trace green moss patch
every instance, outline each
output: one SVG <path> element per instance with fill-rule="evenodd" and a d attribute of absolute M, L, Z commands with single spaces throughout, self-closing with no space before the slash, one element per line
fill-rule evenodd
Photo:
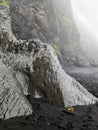
<path fill-rule="evenodd" d="M 63 14 L 61 11 L 57 10 L 56 13 L 57 18 L 66 25 L 68 25 L 72 26 L 73 24 L 72 20 Z"/>
<path fill-rule="evenodd" d="M 60 54 L 60 53 L 59 49 L 55 43 L 53 43 L 51 44 L 54 49 L 56 53 L 56 54 Z"/>
<path fill-rule="evenodd" d="M 9 7 L 9 0 L 0 0 L 0 5 L 7 7 Z"/>

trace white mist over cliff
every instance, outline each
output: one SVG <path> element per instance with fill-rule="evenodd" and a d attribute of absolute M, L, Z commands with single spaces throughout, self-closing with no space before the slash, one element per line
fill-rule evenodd
<path fill-rule="evenodd" d="M 86 54 L 89 58 L 94 60 L 97 64 L 98 62 L 98 54 L 97 56 L 98 52 L 98 14 L 97 16 L 98 12 L 98 1 L 96 0 L 85 0 L 87 1 L 81 0 L 72 0 L 71 3 L 72 1 L 72 6 L 74 18 L 78 29 L 80 34 L 81 45 L 84 50 Z"/>

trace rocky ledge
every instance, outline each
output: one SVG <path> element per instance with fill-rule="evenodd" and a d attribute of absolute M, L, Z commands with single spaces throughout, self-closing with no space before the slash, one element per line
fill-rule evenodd
<path fill-rule="evenodd" d="M 98 99 L 90 93 L 81 85 L 64 71 L 60 64 L 57 56 L 53 48 L 49 45 L 37 39 L 21 40 L 20 38 L 18 41 L 11 31 L 11 23 L 9 13 L 9 9 L 0 6 L 0 119 L 1 117 L 0 124 L 0 129 L 3 130 L 13 130 L 13 129 L 17 130 L 21 129 L 36 130 L 51 130 L 49 129 L 58 130 L 98 130 L 98 121 L 97 119 L 98 115 L 97 108 L 98 110 L 98 104 L 95 103 L 98 101 Z M 41 99 L 36 99 L 33 97 L 38 97 Z M 85 106 L 77 106 L 75 105 L 87 105 Z M 26 99 L 25 95 L 29 95 Z M 44 100 L 48 98 L 48 101 Z M 63 107 L 57 107 L 58 105 Z M 74 105 L 76 107 L 70 107 Z M 94 105 L 89 105 L 91 104 L 96 104 Z M 55 105 L 51 104 L 54 103 Z"/>

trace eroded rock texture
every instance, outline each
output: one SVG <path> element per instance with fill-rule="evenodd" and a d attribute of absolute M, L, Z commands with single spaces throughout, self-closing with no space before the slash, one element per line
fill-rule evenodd
<path fill-rule="evenodd" d="M 11 27 L 9 14 L 9 10 L 4 8 L 0 7 L 1 11 L 0 12 L 0 49 L 1 59 L 3 63 L 3 64 L 0 65 L 2 68 L 0 71 L 1 77 L 0 77 L 2 81 L 1 83 L 0 90 L 0 100 L 1 104 L 0 109 L 2 110 L 1 113 L 1 118 L 8 118 L 13 116 L 26 115 L 31 113 L 32 111 L 30 105 L 25 98 L 24 95 L 32 94 L 34 96 L 39 96 L 47 98 L 51 101 L 52 101 L 58 104 L 58 105 L 62 105 L 66 107 L 76 105 L 83 105 L 94 104 L 98 99 L 91 94 L 85 89 L 76 81 L 65 73 L 60 64 L 56 54 L 52 47 L 49 45 L 40 41 L 39 39 L 33 40 L 17 40 L 14 36 L 11 30 Z"/>
<path fill-rule="evenodd" d="M 28 102 L 24 96 L 24 95 L 21 88 L 17 82 L 15 81 L 14 77 L 11 73 L 2 62 L 0 59 L 0 118 L 4 118 L 5 119 L 15 116 L 28 115 L 32 113 L 32 109 L 30 104 Z"/>
<path fill-rule="evenodd" d="M 61 66 L 55 53 L 51 46 L 44 43 L 39 40 L 30 40 L 28 43 L 26 42 L 19 45 L 18 44 L 18 48 L 12 48 L 13 51 L 6 54 L 5 55 L 4 62 L 6 63 L 13 68 L 14 72 L 15 73 L 20 72 L 27 75 L 30 82 L 28 90 L 30 90 L 31 91 L 27 91 L 31 94 L 36 95 L 36 91 L 39 96 L 40 96 L 48 98 L 51 101 L 55 102 L 60 105 L 64 105 L 65 107 L 77 105 L 86 105 L 95 103 L 97 100 L 97 98 L 96 98 L 85 89 L 76 81 L 65 73 Z M 26 49 L 23 54 L 24 46 L 27 45 Z M 16 53 L 15 49 L 18 49 L 18 52 Z"/>
<path fill-rule="evenodd" d="M 14 77 L 13 73 L 2 63 L 2 59 L 0 59 L 0 118 L 6 119 L 14 116 L 28 115 L 32 113 L 32 109 L 30 104 L 29 103 L 26 99 L 23 93 L 23 90 L 22 90 L 20 85 L 18 83 Z M 14 36 L 11 33 L 10 23 L 8 13 L 8 9 L 3 9 L 5 8 L 0 7 L 0 49 L 1 49 L 0 53 L 2 56 L 2 52 L 5 51 L 6 48 L 10 43 L 11 42 L 16 40 Z"/>
<path fill-rule="evenodd" d="M 20 0 L 14 0 L 10 5 L 11 10 L 12 24 L 12 29 L 14 33 L 14 34 L 18 39 L 22 39 L 39 38 L 41 41 L 46 42 L 52 45 L 55 50 L 61 61 L 62 65 L 67 66 L 78 65 L 76 66 L 90 66 L 90 64 L 87 59 L 83 51 L 80 46 L 80 37 L 77 29 L 74 23 L 73 17 L 72 15 L 71 4 L 70 0 L 35 0 Z M 77 54 L 79 55 L 77 59 Z M 82 60 L 81 58 L 82 56 Z"/>

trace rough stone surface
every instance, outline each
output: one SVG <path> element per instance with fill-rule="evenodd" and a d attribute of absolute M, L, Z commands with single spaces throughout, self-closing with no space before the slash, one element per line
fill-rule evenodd
<path fill-rule="evenodd" d="M 28 115 L 32 113 L 32 109 L 30 104 L 28 102 L 24 96 L 24 95 L 21 88 L 17 82 L 15 81 L 14 77 L 11 73 L 2 62 L 0 59 L 0 118 L 1 118 L 5 119 L 10 118 L 15 116 Z"/>
<path fill-rule="evenodd" d="M 31 94 L 34 96 L 39 96 L 48 98 L 51 102 L 54 102 L 59 105 L 64 105 L 65 107 L 77 105 L 83 105 L 94 104 L 98 99 L 91 94 L 85 89 L 76 81 L 65 73 L 65 72 L 62 68 L 58 60 L 57 56 L 55 52 L 51 46 L 44 43 L 37 39 L 35 40 L 17 40 L 14 36 L 11 30 L 10 20 L 8 12 L 9 12 L 8 9 L 5 9 L 1 7 L 0 16 L 0 24 L 1 22 L 0 31 L 0 52 L 2 61 L 0 67 L 1 67 L 0 72 L 0 76 L 1 80 L 0 85 L 0 99 L 1 103 L 0 106 L 1 112 L 0 114 L 1 118 L 9 118 L 13 116 L 26 115 L 31 114 L 32 112 L 30 105 L 26 99 L 25 100 L 24 94 Z M 25 81 L 27 83 L 24 85 Z"/>
<path fill-rule="evenodd" d="M 76 105 L 86 105 L 95 103 L 98 99 L 96 98 L 85 89 L 77 82 L 72 78 L 66 74 L 62 68 L 54 51 L 51 46 L 44 43 L 37 39 L 38 40 L 16 40 L 11 31 L 11 29 L 10 20 L 5 19 L 5 23 L 8 20 L 9 25 L 7 25 L 5 30 L 5 27 L 4 29 L 4 33 L 8 34 L 3 37 L 2 38 L 0 34 L 1 46 L 1 50 L 3 50 L 1 54 L 1 59 L 2 57 L 3 62 L 12 72 L 15 76 L 15 78 L 20 85 L 23 90 L 24 94 L 27 93 L 28 95 L 28 93 L 41 96 L 46 97 L 51 101 L 55 102 L 60 105 L 64 105 L 66 107 Z M 24 81 L 27 81 L 27 88 L 23 88 L 26 87 L 23 85 Z M 16 78 L 20 76 L 23 80 L 22 81 L 18 78 Z M 1 25 L 1 29 L 3 27 L 2 23 Z M 6 44 L 2 44 L 5 43 L 5 38 L 6 40 Z M 7 26 L 10 28 L 7 30 Z"/>
<path fill-rule="evenodd" d="M 64 64 L 64 66 L 71 66 L 76 62 L 76 58 L 77 54 L 83 55 L 81 56 L 84 57 L 85 61 L 85 63 L 83 59 L 79 58 L 79 62 L 81 62 L 81 66 L 85 66 L 88 62 L 88 66 L 90 65 L 89 62 L 85 56 L 84 52 L 83 51 L 80 46 L 80 37 L 77 29 L 74 23 L 72 13 L 70 0 L 25 0 L 14 0 L 11 4 L 10 6 L 12 22 L 12 29 L 14 33 L 14 34 L 18 39 L 22 39 L 39 38 L 41 41 L 46 42 L 52 45 L 56 51 L 61 61 L 62 65 Z"/>
<path fill-rule="evenodd" d="M 23 91 L 21 87 L 18 83 L 13 74 L 2 62 L 2 59 L 0 59 L 0 118 L 4 118 L 5 119 L 15 116 L 28 115 L 32 113 L 32 109 L 31 106 L 24 96 L 24 95 Z M 10 9 L 5 9 L 4 7 L 0 7 L 0 53 L 2 58 L 3 51 L 4 53 L 8 45 L 14 41 L 15 42 L 16 42 L 16 38 L 12 34 L 10 24 L 10 19 L 8 14 L 9 10 Z"/>
<path fill-rule="evenodd" d="M 51 46 L 44 43 L 39 40 L 30 40 L 27 45 L 27 43 L 27 42 L 20 44 L 19 44 L 13 48 L 12 49 L 13 51 L 7 53 L 7 54 L 8 55 L 4 54 L 3 61 L 6 65 L 7 63 L 13 71 L 14 69 L 14 71 L 15 74 L 20 71 L 22 73 L 26 73 L 24 74 L 28 76 L 28 80 L 30 80 L 30 82 L 28 90 L 29 90 L 28 93 L 35 95 L 35 92 L 39 93 L 39 95 L 47 98 L 51 101 L 55 102 L 60 105 L 64 105 L 66 107 L 76 105 L 86 105 L 95 103 L 97 100 L 97 98 L 96 98 L 85 89 L 77 82 L 72 78 L 66 74 L 62 68 L 54 51 L 51 47 Z M 26 48 L 24 47 L 26 44 L 27 46 Z"/>

